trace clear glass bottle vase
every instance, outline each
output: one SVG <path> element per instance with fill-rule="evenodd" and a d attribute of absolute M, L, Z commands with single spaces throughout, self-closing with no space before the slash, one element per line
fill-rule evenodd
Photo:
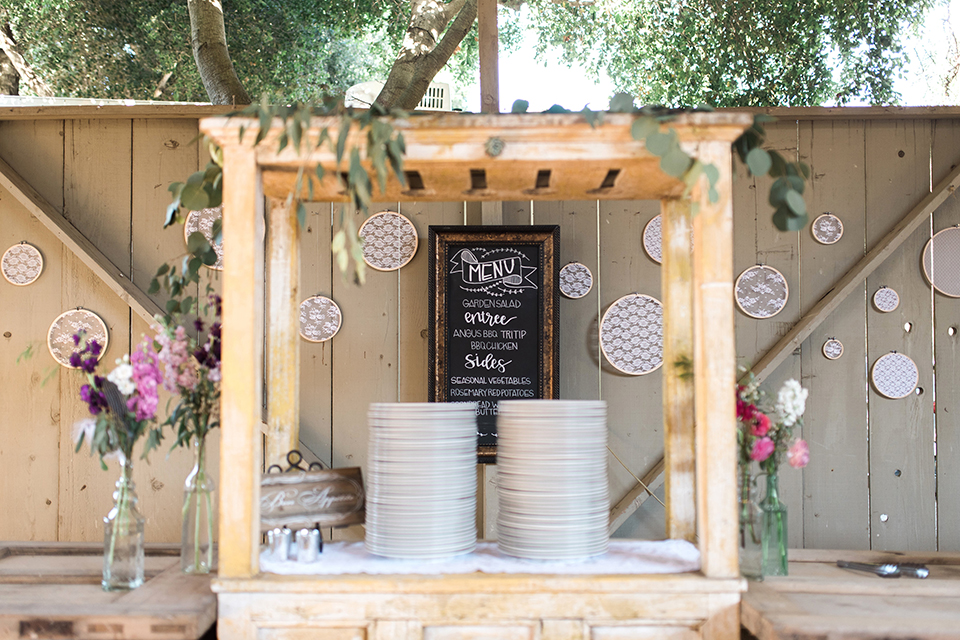
<path fill-rule="evenodd" d="M 145 519 L 138 509 L 138 498 L 132 478 L 132 462 L 128 456 L 119 451 L 121 475 L 116 484 L 116 490 L 113 494 L 114 506 L 104 519 L 104 559 L 102 575 L 102 586 L 105 591 L 115 591 L 135 589 L 144 583 L 144 527 Z"/>
<path fill-rule="evenodd" d="M 762 571 L 764 576 L 788 576 L 788 564 L 787 550 L 788 540 L 787 531 L 788 515 L 786 505 L 779 499 L 778 473 L 774 472 L 766 475 L 766 493 L 760 504 L 762 515 Z"/>
<path fill-rule="evenodd" d="M 181 568 L 184 573 L 202 574 L 210 572 L 213 566 L 213 536 L 216 524 L 215 483 L 207 472 L 207 455 L 205 438 L 193 438 L 192 446 L 195 453 L 195 465 L 185 480 L 182 514 Z"/>
<path fill-rule="evenodd" d="M 747 469 L 740 472 L 739 493 L 739 563 L 741 574 L 748 579 L 757 580 L 762 580 L 762 513 L 757 497 L 756 483 Z"/>

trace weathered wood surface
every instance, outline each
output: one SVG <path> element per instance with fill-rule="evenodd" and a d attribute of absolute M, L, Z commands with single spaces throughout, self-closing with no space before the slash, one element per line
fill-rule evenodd
<path fill-rule="evenodd" d="M 810 640 L 822 638 L 860 640 L 943 640 L 956 637 L 960 616 L 956 603 L 960 593 L 960 557 L 956 554 L 895 554 L 876 552 L 790 550 L 789 577 L 766 578 L 763 582 L 751 582 L 741 604 L 741 620 L 744 627 L 760 640 Z M 931 577 L 921 580 L 909 578 L 885 579 L 869 574 L 836 567 L 837 559 L 871 563 L 892 562 L 915 562 L 927 564 Z"/>
<path fill-rule="evenodd" d="M 179 568 L 179 546 L 148 547 L 145 562 L 145 583 L 136 590 L 125 592 L 104 592 L 100 584 L 102 576 L 102 544 L 70 544 L 0 543 L 0 638 L 5 640 L 29 637 L 50 638 L 102 638 L 106 634 L 116 640 L 194 640 L 202 636 L 215 622 L 217 613 L 216 597 L 210 589 L 211 575 L 184 575 Z"/>

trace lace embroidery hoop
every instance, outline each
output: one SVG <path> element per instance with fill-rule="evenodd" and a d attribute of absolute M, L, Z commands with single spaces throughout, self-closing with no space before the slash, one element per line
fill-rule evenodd
<path fill-rule="evenodd" d="M 813 222 L 811 226 L 811 231 L 815 240 L 822 244 L 827 245 L 834 244 L 840 240 L 843 234 L 843 222 L 836 216 L 828 212 L 817 217 Z"/>
<path fill-rule="evenodd" d="M 201 232 L 214 249 L 217 255 L 217 261 L 212 265 L 206 265 L 208 269 L 220 271 L 223 269 L 223 247 L 222 242 L 218 244 L 214 243 L 213 226 L 216 221 L 222 219 L 222 206 L 212 208 L 208 208 L 197 211 L 192 211 L 188 214 L 184 224 L 184 240 L 187 242 L 191 234 L 197 232 Z"/>
<path fill-rule="evenodd" d="M 98 361 L 103 357 L 109 344 L 109 334 L 107 326 L 100 316 L 88 310 L 79 307 L 60 314 L 51 324 L 47 336 L 47 346 L 52 357 L 62 366 L 73 369 L 70 363 L 70 356 L 78 349 L 73 340 L 73 335 L 81 331 L 85 332 L 87 340 L 97 340 L 102 348 Z"/>
<path fill-rule="evenodd" d="M 662 264 L 662 217 L 659 213 L 651 219 L 645 226 L 642 236 L 642 242 L 644 250 L 651 259 L 659 264 Z"/>
<path fill-rule="evenodd" d="M 934 235 L 925 245 L 922 257 L 922 264 L 925 277 L 934 289 L 946 296 L 960 299 L 960 226 L 944 229 Z"/>
<path fill-rule="evenodd" d="M 645 375 L 658 369 L 663 364 L 663 309 L 660 301 L 648 295 L 634 293 L 618 298 L 604 313 L 600 323 L 600 347 L 605 357 L 611 365 L 621 372 L 631 375 Z"/>
<path fill-rule="evenodd" d="M 572 299 L 584 298 L 591 290 L 593 285 L 593 278 L 592 273 L 586 265 L 578 262 L 571 262 L 560 269 L 559 286 L 561 293 L 566 297 Z"/>
<path fill-rule="evenodd" d="M 830 338 L 823 343 L 822 352 L 825 357 L 830 360 L 837 360 L 842 356 L 844 349 L 842 342 L 834 338 Z"/>
<path fill-rule="evenodd" d="M 0 271 L 7 281 L 16 286 L 26 286 L 31 284 L 39 278 L 43 271 L 44 263 L 42 255 L 36 247 L 26 242 L 22 242 L 8 248 L 0 260 Z"/>
<path fill-rule="evenodd" d="M 338 305 L 330 298 L 318 295 L 307 298 L 300 303 L 300 334 L 305 340 L 316 343 L 328 341 L 336 335 L 342 324 L 342 314 Z"/>
<path fill-rule="evenodd" d="M 787 281 L 781 272 L 772 267 L 764 265 L 755 265 L 744 270 L 736 280 L 734 289 L 736 302 L 741 311 L 752 318 L 765 319 L 777 315 L 786 305 L 789 294 L 789 289 Z"/>
<path fill-rule="evenodd" d="M 874 294 L 872 300 L 875 308 L 880 312 L 887 313 L 894 311 L 898 307 L 900 299 L 898 293 L 893 289 L 882 285 Z"/>
<path fill-rule="evenodd" d="M 905 355 L 894 351 L 881 357 L 876 360 L 871 370 L 871 380 L 876 391 L 881 395 L 890 399 L 899 399 L 909 396 L 916 388 L 919 381 L 919 373 L 916 365 L 912 359 Z"/>
<path fill-rule="evenodd" d="M 417 250 L 419 241 L 415 225 L 406 217 L 394 211 L 384 211 L 371 216 L 361 225 L 358 234 L 363 240 L 363 259 L 371 268 L 381 271 L 392 271 L 400 269 L 412 260 Z"/>

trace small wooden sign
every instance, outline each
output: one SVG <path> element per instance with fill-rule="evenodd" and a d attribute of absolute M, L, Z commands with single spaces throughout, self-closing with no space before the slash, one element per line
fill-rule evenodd
<path fill-rule="evenodd" d="M 269 473 L 262 476 L 260 502 L 262 532 L 285 526 L 291 528 L 305 526 L 338 527 L 364 523 L 365 499 L 360 467 L 312 471 L 293 470 L 285 473 Z"/>

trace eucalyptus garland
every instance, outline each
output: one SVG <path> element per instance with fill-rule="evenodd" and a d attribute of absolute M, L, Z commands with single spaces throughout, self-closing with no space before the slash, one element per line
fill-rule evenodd
<path fill-rule="evenodd" d="M 354 208 L 368 216 L 373 190 L 370 175 L 363 165 L 359 147 L 346 148 L 350 131 L 358 131 L 366 140 L 366 156 L 376 174 L 379 190 L 385 193 L 389 171 L 393 173 L 402 186 L 406 186 L 403 164 L 405 145 L 402 133 L 394 129 L 391 120 L 408 117 L 408 113 L 398 110 L 387 111 L 375 103 L 369 110 L 357 111 L 332 98 L 319 105 L 303 104 L 273 105 L 266 99 L 228 115 L 258 119 L 259 129 L 252 146 L 261 144 L 276 118 L 282 121 L 282 130 L 277 140 L 278 153 L 291 145 L 297 154 L 327 145 L 335 154 L 338 170 L 335 177 L 348 194 Z M 632 95 L 622 93 L 612 97 L 610 113 L 630 113 L 636 116 L 631 128 L 632 138 L 644 142 L 647 151 L 660 158 L 660 169 L 686 184 L 685 198 L 703 175 L 707 180 L 709 201 L 716 202 L 719 196 L 716 188 L 720 173 L 716 166 L 689 155 L 681 148 L 677 132 L 669 124 L 681 115 L 694 112 L 710 112 L 713 108 L 673 109 L 653 106 L 635 107 Z M 786 160 L 778 151 L 763 149 L 766 136 L 763 124 L 775 119 L 759 113 L 753 123 L 733 144 L 737 156 L 747 167 L 751 175 L 773 177 L 768 200 L 774 210 L 772 221 L 780 231 L 799 231 L 807 222 L 806 206 L 802 195 L 810 170 L 804 162 Z M 212 158 L 206 168 L 191 175 L 186 182 L 174 182 L 168 187 L 174 199 L 167 209 L 164 228 L 185 219 L 184 212 L 219 206 L 222 201 L 222 151 L 216 143 L 204 137 Z M 353 261 L 355 281 L 360 285 L 364 282 L 366 265 L 362 258 L 362 249 L 353 218 L 344 214 L 342 209 L 339 227 L 333 237 L 331 250 L 340 272 L 346 275 Z M 287 206 L 295 207 L 300 225 L 305 225 L 306 211 L 302 197 L 304 185 L 311 200 L 313 196 L 314 179 L 323 180 L 326 171 L 319 164 L 310 172 L 305 163 L 298 170 L 294 191 L 288 195 Z M 183 261 L 181 276 L 196 282 L 201 266 L 214 259 L 211 247 L 200 233 L 194 233 L 188 241 L 188 254 Z M 316 140 L 307 140 L 311 119 L 316 116 L 340 116 L 337 139 L 331 138 L 327 126 L 320 130 Z M 604 113 L 585 108 L 579 112 L 593 128 L 602 124 Z M 525 113 L 530 103 L 519 99 L 513 104 L 512 113 Z M 544 113 L 573 113 L 557 104 Z M 218 224 L 214 230 L 214 242 L 219 242 L 220 229 Z M 348 171 L 338 171 L 346 157 Z M 239 129 L 240 141 L 245 137 L 246 128 Z M 156 274 L 171 277 L 175 270 Z"/>

